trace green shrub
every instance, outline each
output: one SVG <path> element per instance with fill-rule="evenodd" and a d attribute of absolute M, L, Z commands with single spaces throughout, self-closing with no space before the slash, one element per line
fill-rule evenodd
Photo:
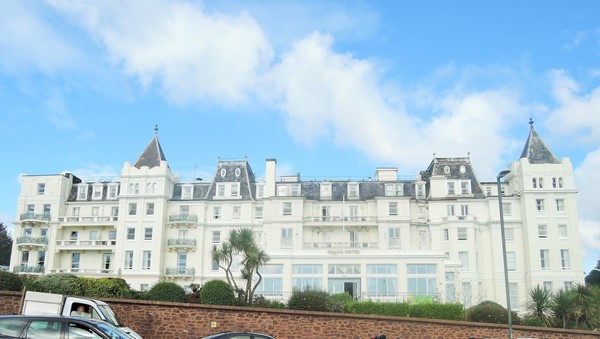
<path fill-rule="evenodd" d="M 129 286 L 125 280 L 120 278 L 81 278 L 84 285 L 85 296 L 92 298 L 115 298 L 128 299 L 132 297 L 132 292 Z"/>
<path fill-rule="evenodd" d="M 348 293 L 339 293 L 329 296 L 327 302 L 327 311 L 331 312 L 342 313 L 347 312 L 347 305 L 353 300 L 352 296 Z"/>
<path fill-rule="evenodd" d="M 410 317 L 416 317 L 421 318 L 434 319 L 455 320 L 460 321 L 464 320 L 464 309 L 462 304 L 440 303 L 434 303 L 430 304 L 414 304 L 410 305 L 409 313 Z"/>
<path fill-rule="evenodd" d="M 327 312 L 327 307 L 328 295 L 326 292 L 317 290 L 309 290 L 298 291 L 298 290 L 293 292 L 292 295 L 288 301 L 288 308 L 295 310 L 320 311 Z"/>
<path fill-rule="evenodd" d="M 85 283 L 83 279 L 71 274 L 59 273 L 57 274 L 51 274 L 40 277 L 25 284 L 27 290 L 50 293 L 80 296 L 85 296 Z"/>
<path fill-rule="evenodd" d="M 165 282 L 159 282 L 151 287 L 147 294 L 149 300 L 159 301 L 178 302 L 183 302 L 187 301 L 184 289 L 179 285 L 172 282 Z"/>
<path fill-rule="evenodd" d="M 382 315 L 389 316 L 395 316 L 406 317 L 410 316 L 410 305 L 407 303 L 391 303 L 368 301 L 364 301 L 362 302 L 353 302 L 348 305 L 348 309 L 351 313 L 358 314 Z"/>
<path fill-rule="evenodd" d="M 20 275 L 10 272 L 0 270 L 0 290 L 7 291 L 21 291 L 24 285 L 23 280 Z"/>
<path fill-rule="evenodd" d="M 494 302 L 490 301 L 484 301 L 479 304 L 470 308 L 466 312 L 466 317 L 468 321 L 477 322 L 489 323 L 506 324 L 508 321 L 508 314 L 507 309 L 500 305 Z M 516 312 L 512 312 L 511 315 L 513 324 L 520 324 L 520 319 Z"/>
<path fill-rule="evenodd" d="M 255 295 L 254 297 L 253 306 L 256 307 L 268 308 L 279 309 L 285 309 L 286 305 L 280 301 L 276 300 L 272 300 L 268 299 L 261 295 Z"/>
<path fill-rule="evenodd" d="M 221 280 L 211 280 L 206 283 L 201 289 L 200 294 L 200 298 L 203 304 L 220 305 L 234 305 L 236 300 L 233 290 L 227 283 Z"/>

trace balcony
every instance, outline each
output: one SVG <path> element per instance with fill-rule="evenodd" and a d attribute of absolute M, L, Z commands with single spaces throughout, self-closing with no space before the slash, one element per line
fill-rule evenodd
<path fill-rule="evenodd" d="M 13 272 L 16 273 L 44 273 L 45 269 L 46 268 L 42 265 L 35 266 L 22 264 L 23 265 L 14 266 L 13 268 Z"/>
<path fill-rule="evenodd" d="M 191 250 L 191 251 L 195 251 L 196 247 L 196 239 L 182 238 L 176 238 L 172 239 L 168 239 L 167 242 L 167 246 L 169 251 L 179 250 L 183 249 L 187 252 Z"/>
<path fill-rule="evenodd" d="M 58 227 L 59 228 L 71 226 L 79 227 L 86 226 L 111 226 L 115 227 L 118 220 L 118 216 L 89 216 L 85 217 L 79 216 L 67 216 L 63 217 L 59 217 L 58 220 L 60 223 Z"/>
<path fill-rule="evenodd" d="M 27 236 L 23 237 L 19 237 L 16 242 L 18 247 L 23 248 L 24 248 L 47 247 L 48 243 L 48 238 L 46 237 L 34 237 Z"/>
<path fill-rule="evenodd" d="M 70 268 L 57 268 L 55 269 L 48 269 L 49 273 L 69 273 L 77 275 L 94 276 L 105 276 L 112 277 L 120 275 L 120 270 L 112 269 L 92 269 Z"/>
<path fill-rule="evenodd" d="M 47 223 L 51 220 L 51 215 L 48 213 L 39 213 L 27 212 L 29 213 L 24 213 L 20 215 L 20 221 L 24 222 L 37 223 Z"/>
<path fill-rule="evenodd" d="M 303 244 L 303 248 L 307 249 L 310 248 L 315 248 L 336 249 L 361 249 L 365 248 L 376 249 L 378 248 L 378 243 L 362 242 L 308 242 Z"/>
<path fill-rule="evenodd" d="M 168 225 L 171 227 L 175 227 L 184 226 L 191 228 L 195 228 L 198 221 L 198 216 L 196 215 L 184 214 L 179 214 L 175 215 L 169 215 Z"/>
<path fill-rule="evenodd" d="M 193 278 L 195 274 L 195 269 L 193 268 L 166 268 L 165 275 L 167 278 L 173 280 L 178 278 L 189 279 L 193 279 Z"/>
<path fill-rule="evenodd" d="M 56 250 L 108 250 L 112 250 L 116 244 L 116 240 L 112 239 L 113 240 L 56 240 Z"/>
<path fill-rule="evenodd" d="M 339 225 L 337 226 L 348 225 L 361 226 L 366 225 L 368 226 L 377 224 L 377 217 L 361 216 L 347 216 L 343 217 L 335 216 L 313 216 L 311 217 L 304 217 L 304 223 L 307 225 Z"/>

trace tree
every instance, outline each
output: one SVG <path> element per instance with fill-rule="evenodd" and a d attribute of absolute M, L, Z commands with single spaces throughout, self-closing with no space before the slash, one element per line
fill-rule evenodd
<path fill-rule="evenodd" d="M 554 293 L 553 301 L 552 310 L 554 314 L 557 319 L 561 323 L 563 328 L 566 328 L 568 321 L 572 318 L 574 311 L 573 299 L 574 299 L 573 293 L 569 290 L 565 289 L 560 289 Z"/>
<path fill-rule="evenodd" d="M 227 241 L 218 246 L 213 246 L 211 253 L 212 260 L 218 264 L 225 272 L 228 283 L 237 294 L 239 299 L 248 304 L 252 303 L 255 291 L 262 281 L 262 276 L 259 269 L 269 261 L 269 256 L 257 245 L 255 238 L 254 231 L 249 228 L 243 228 L 238 230 L 233 230 L 229 233 Z M 240 271 L 243 282 L 240 287 L 232 270 L 233 261 L 238 257 L 240 261 Z M 256 282 L 254 280 L 255 273 L 258 278 Z"/>
<path fill-rule="evenodd" d="M 4 223 L 0 222 L 0 265 L 10 265 L 10 260 L 12 248 L 12 241 L 13 243 L 12 236 L 8 232 L 7 228 Z"/>
<path fill-rule="evenodd" d="M 526 303 L 526 308 L 529 314 L 540 321 L 545 327 L 551 327 L 553 324 L 553 316 L 552 309 L 553 303 L 552 294 L 550 291 L 543 288 L 538 285 L 530 291 L 530 299 Z"/>
<path fill-rule="evenodd" d="M 585 278 L 585 284 L 588 285 L 593 285 L 600 286 L 600 259 L 599 259 L 594 269 L 591 270 Z"/>

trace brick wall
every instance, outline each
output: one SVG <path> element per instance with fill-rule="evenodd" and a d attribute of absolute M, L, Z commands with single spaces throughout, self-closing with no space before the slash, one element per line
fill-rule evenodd
<path fill-rule="evenodd" d="M 333 314 L 314 312 L 232 307 L 114 299 L 103 299 L 109 303 L 121 321 L 146 338 L 198 338 L 215 333 L 232 330 L 254 331 L 270 334 L 279 339 L 312 338 L 366 339 L 378 334 L 386 334 L 387 338 L 420 339 L 434 339 L 482 337 L 489 338 L 507 338 L 507 325 L 482 324 L 466 322 L 380 316 Z M 583 339 L 592 338 L 600 339 L 599 332 L 539 328 L 534 327 L 514 326 L 514 338 L 543 338 L 552 339 L 579 338 Z M 0 314 L 14 314 L 18 313 L 22 293 L 0 291 Z"/>

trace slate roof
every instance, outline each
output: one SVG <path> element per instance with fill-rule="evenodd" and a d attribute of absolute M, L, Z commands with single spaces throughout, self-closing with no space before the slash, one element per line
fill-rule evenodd
<path fill-rule="evenodd" d="M 539 136 L 535 130 L 533 126 L 533 121 L 531 118 L 529 122 L 530 126 L 530 132 L 524 148 L 520 157 L 521 158 L 527 158 L 530 164 L 535 164 L 561 164 L 560 163 Z"/>
<path fill-rule="evenodd" d="M 428 191 L 430 185 L 429 181 L 432 176 L 444 176 L 449 179 L 466 180 L 470 180 L 471 184 L 471 194 L 477 198 L 484 198 L 485 196 L 481 187 L 469 158 L 434 158 L 430 164 L 427 170 L 421 172 L 421 179 L 427 182 L 426 186 Z M 448 166 L 448 170 L 444 169 Z"/>
<path fill-rule="evenodd" d="M 160 166 L 160 161 L 166 161 L 166 158 L 164 154 L 157 136 L 156 133 L 149 143 L 144 151 L 135 163 L 134 166 L 139 169 L 143 166 L 146 166 L 150 168 Z"/>

